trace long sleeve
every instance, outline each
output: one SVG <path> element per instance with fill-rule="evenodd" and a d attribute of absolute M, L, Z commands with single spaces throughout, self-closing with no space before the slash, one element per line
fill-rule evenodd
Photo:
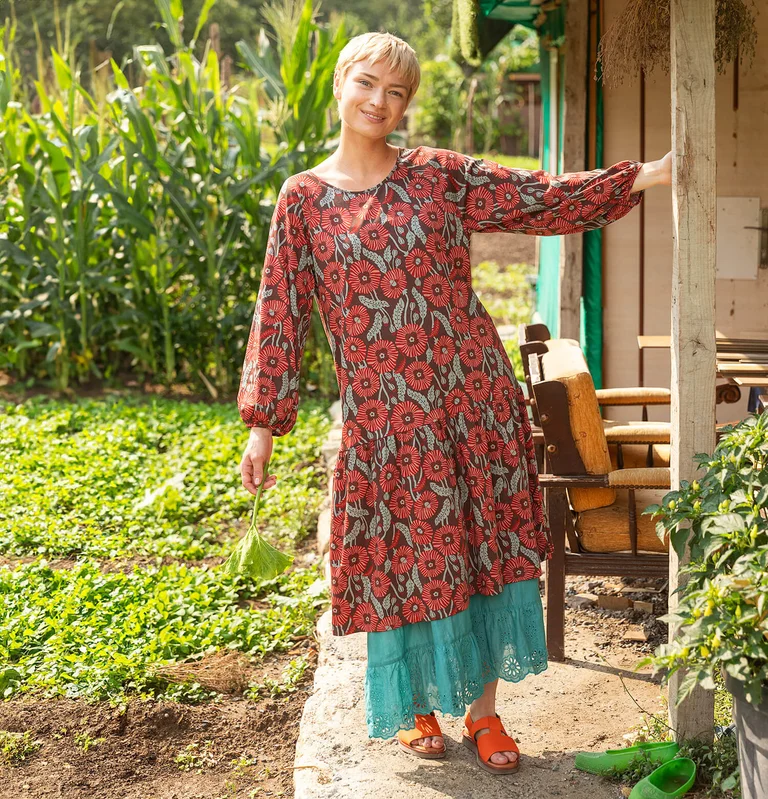
<path fill-rule="evenodd" d="M 264 265 L 246 351 L 237 402 L 240 415 L 247 427 L 268 427 L 274 436 L 284 435 L 293 428 L 298 413 L 300 367 L 310 323 L 315 286 L 308 232 L 302 219 L 301 196 L 290 189 L 290 178 L 280 190 L 271 223 Z"/>
<path fill-rule="evenodd" d="M 625 160 L 604 169 L 570 173 L 553 176 L 542 170 L 531 171 L 506 167 L 492 161 L 465 156 L 464 169 L 465 191 L 462 198 L 462 212 L 465 228 L 475 232 L 496 231 L 520 232 L 533 235 L 556 235 L 580 232 L 605 226 L 621 218 L 640 202 L 643 192 L 630 193 L 638 171 L 642 166 L 641 162 Z"/>

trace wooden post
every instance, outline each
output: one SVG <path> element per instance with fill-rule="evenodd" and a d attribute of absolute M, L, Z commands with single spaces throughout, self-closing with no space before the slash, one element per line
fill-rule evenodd
<path fill-rule="evenodd" d="M 588 0 L 569 0 L 566 13 L 564 44 L 565 68 L 563 138 L 563 172 L 581 171 L 585 169 L 586 109 L 587 105 L 586 77 L 587 63 L 587 40 L 589 15 Z M 583 235 L 568 235 L 563 237 L 560 254 L 559 301 L 559 337 L 580 340 L 580 331 L 583 260 Z"/>
<path fill-rule="evenodd" d="M 671 74 L 673 169 L 673 228 L 672 325 L 671 478 L 673 488 L 678 488 L 681 480 L 693 480 L 697 474 L 693 456 L 700 452 L 711 452 L 715 445 L 715 393 L 716 351 L 715 347 L 716 207 L 715 66 L 714 60 L 716 0 L 671 0 Z M 683 676 L 678 670 L 669 681 L 669 717 L 677 740 L 698 737 L 710 742 L 713 738 L 714 693 L 697 688 L 679 707 L 675 707 L 677 692 Z M 690 560 L 689 551 L 680 561 L 670 546 L 669 612 L 673 612 L 677 604 L 676 590 L 687 576 L 678 574 L 679 567 Z M 670 641 L 676 634 L 676 628 L 670 624 Z"/>

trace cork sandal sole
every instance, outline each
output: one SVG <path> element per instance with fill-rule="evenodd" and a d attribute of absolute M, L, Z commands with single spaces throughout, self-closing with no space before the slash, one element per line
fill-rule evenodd
<path fill-rule="evenodd" d="M 399 748 L 405 752 L 424 759 L 443 759 L 446 754 L 445 743 L 442 749 L 427 748 L 420 745 L 413 746 L 411 741 L 426 737 L 443 736 L 433 712 L 428 715 L 416 715 L 416 728 L 406 731 L 399 731 L 397 735 Z"/>
<path fill-rule="evenodd" d="M 503 739 L 499 737 L 499 730 L 489 729 L 488 733 L 480 737 L 492 736 L 500 742 L 494 748 L 495 752 L 500 751 L 509 751 L 517 753 L 517 757 L 514 763 L 510 763 L 497 765 L 484 760 L 481 756 L 477 741 L 469 734 L 474 727 L 475 734 L 491 725 L 487 723 L 480 727 L 480 723 L 494 717 L 486 717 L 473 723 L 468 713 L 462 736 L 462 744 L 475 753 L 476 762 L 479 767 L 489 773 L 498 775 L 515 773 L 519 771 L 520 765 L 520 754 L 516 743 L 513 738 L 504 732 L 500 720 L 498 722 Z M 512 742 L 507 745 L 506 740 Z M 494 720 L 499 719 L 497 714 Z"/>

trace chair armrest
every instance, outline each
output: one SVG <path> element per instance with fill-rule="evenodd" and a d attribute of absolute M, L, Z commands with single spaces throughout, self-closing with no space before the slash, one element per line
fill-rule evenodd
<path fill-rule="evenodd" d="M 577 475 L 565 475 L 539 474 L 538 479 L 541 486 L 550 488 L 559 487 L 570 487 L 599 488 L 608 486 L 608 475 L 589 475 L 585 474 Z"/>
<path fill-rule="evenodd" d="M 621 387 L 617 388 L 599 389 L 596 392 L 598 403 L 602 406 L 651 405 L 669 405 L 671 401 L 671 389 L 652 387 Z"/>
<path fill-rule="evenodd" d="M 607 476 L 608 480 L 608 486 L 614 488 L 656 488 L 661 489 L 670 487 L 670 468 L 654 467 L 656 468 L 637 468 L 623 469 L 610 472 Z"/>

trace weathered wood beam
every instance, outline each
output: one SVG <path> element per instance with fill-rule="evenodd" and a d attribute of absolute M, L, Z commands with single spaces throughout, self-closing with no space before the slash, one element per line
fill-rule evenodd
<path fill-rule="evenodd" d="M 678 488 L 681 480 L 693 480 L 696 474 L 694 455 L 699 452 L 711 452 L 715 445 L 715 384 L 716 368 L 715 314 L 716 248 L 716 164 L 715 103 L 715 0 L 671 0 L 671 72 L 673 171 L 673 230 L 672 323 L 671 480 L 673 488 Z M 669 681 L 669 717 L 677 740 L 696 737 L 711 741 L 713 736 L 714 693 L 697 689 L 680 706 L 675 707 L 677 692 L 683 676 L 678 670 Z M 670 546 L 669 612 L 673 612 L 678 602 L 676 591 L 686 576 L 679 574 L 679 568 L 690 560 L 689 550 L 680 561 Z M 676 636 L 677 626 L 670 624 L 670 640 Z"/>
<path fill-rule="evenodd" d="M 589 15 L 588 0 L 570 0 L 567 5 L 563 54 L 565 59 L 563 141 L 563 172 L 584 171 L 586 162 L 585 146 L 586 140 L 587 89 L 586 81 L 587 59 L 587 42 Z M 559 292 L 559 337 L 580 340 L 580 330 L 583 259 L 583 235 L 568 235 L 563 237 L 560 253 Z"/>

